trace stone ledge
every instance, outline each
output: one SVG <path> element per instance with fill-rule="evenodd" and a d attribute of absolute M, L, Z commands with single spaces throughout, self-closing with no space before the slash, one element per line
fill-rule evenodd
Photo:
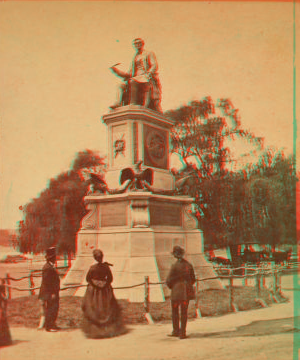
<path fill-rule="evenodd" d="M 174 120 L 165 116 L 161 113 L 138 105 L 128 105 L 117 108 L 110 113 L 102 116 L 102 121 L 107 125 L 114 122 L 122 120 L 143 120 L 145 121 L 150 120 L 152 124 L 160 125 L 163 123 L 165 127 L 171 128 L 174 124 Z"/>

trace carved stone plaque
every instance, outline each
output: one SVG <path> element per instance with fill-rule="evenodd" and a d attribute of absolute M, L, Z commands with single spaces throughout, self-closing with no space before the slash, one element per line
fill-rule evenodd
<path fill-rule="evenodd" d="M 163 226 L 163 225 L 168 226 L 182 226 L 181 215 L 181 206 L 176 204 L 161 204 L 157 203 L 153 204 L 154 203 L 150 204 L 150 226 L 160 225 Z"/>
<path fill-rule="evenodd" d="M 128 133 L 127 124 L 122 124 L 118 125 L 112 126 L 112 147 L 111 151 L 112 157 L 112 165 L 118 167 L 122 166 L 127 163 L 126 162 L 128 155 Z"/>
<path fill-rule="evenodd" d="M 129 205 L 128 202 L 115 202 L 111 203 L 108 203 L 101 205 L 101 218 L 100 222 L 102 227 L 124 226 L 128 225 L 127 224 L 127 210 Z"/>

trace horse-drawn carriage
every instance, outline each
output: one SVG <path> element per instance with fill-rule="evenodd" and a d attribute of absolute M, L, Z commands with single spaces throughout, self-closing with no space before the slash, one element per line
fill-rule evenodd
<path fill-rule="evenodd" d="M 273 262 L 277 264 L 287 265 L 289 260 L 291 256 L 292 251 L 291 250 L 285 251 L 269 252 L 265 250 L 261 250 L 263 251 L 244 251 L 243 255 L 241 255 L 241 257 L 244 263 L 247 263 L 259 265 L 262 262 Z"/>
<path fill-rule="evenodd" d="M 292 251 L 291 249 L 284 251 L 277 251 L 273 252 L 269 250 L 265 249 L 261 250 L 256 250 L 252 246 L 250 250 L 247 244 L 243 250 L 239 252 L 234 260 L 230 259 L 223 256 L 215 256 L 214 252 L 212 252 L 208 255 L 209 261 L 211 261 L 216 269 L 225 268 L 243 267 L 244 265 L 258 266 L 269 263 L 274 263 L 277 265 L 287 265 L 291 259 Z"/>

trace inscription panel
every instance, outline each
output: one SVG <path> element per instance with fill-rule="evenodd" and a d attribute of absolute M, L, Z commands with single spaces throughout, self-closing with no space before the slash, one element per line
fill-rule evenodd
<path fill-rule="evenodd" d="M 113 203 L 109 203 L 101 205 L 101 220 L 100 218 L 101 227 L 125 226 L 127 225 L 127 211 L 129 205 L 128 202 L 115 202 Z"/>
<path fill-rule="evenodd" d="M 155 203 L 157 204 L 150 204 L 150 226 L 160 225 L 163 226 L 182 226 L 181 215 L 181 207 L 180 205 L 172 204 L 159 204 Z"/>

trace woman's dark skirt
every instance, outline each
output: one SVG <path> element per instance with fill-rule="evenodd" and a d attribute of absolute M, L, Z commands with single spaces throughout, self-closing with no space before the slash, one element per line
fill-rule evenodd
<path fill-rule="evenodd" d="M 0 347 L 3 346 L 7 346 L 12 344 L 12 341 L 8 323 L 4 309 L 3 310 L 0 306 Z"/>
<path fill-rule="evenodd" d="M 110 286 L 99 288 L 89 284 L 83 299 L 82 308 L 83 312 L 82 329 L 87 338 L 92 338 L 96 339 L 101 338 L 107 338 L 117 336 L 125 333 L 126 331 L 122 321 L 121 310 L 114 295 L 113 290 Z"/>

